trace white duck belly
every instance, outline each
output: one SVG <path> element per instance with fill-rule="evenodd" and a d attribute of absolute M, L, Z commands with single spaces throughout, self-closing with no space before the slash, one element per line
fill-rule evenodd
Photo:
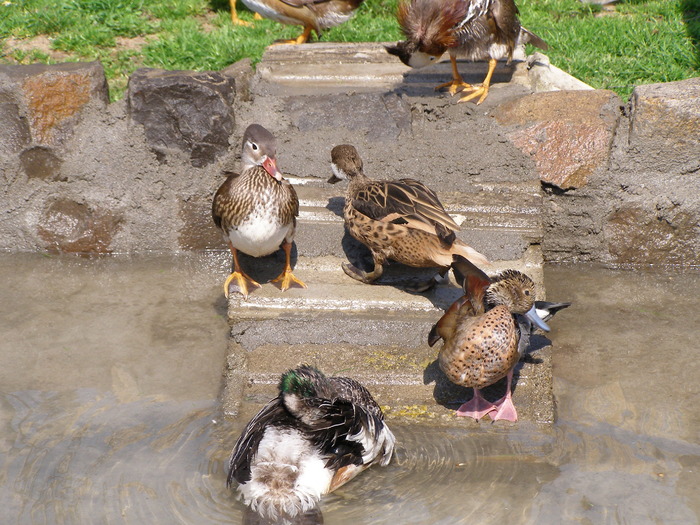
<path fill-rule="evenodd" d="M 279 248 L 291 230 L 293 224 L 280 225 L 278 214 L 261 207 L 257 209 L 236 228 L 229 229 L 228 236 L 231 242 L 236 249 L 255 257 L 259 257 L 271 254 Z"/>

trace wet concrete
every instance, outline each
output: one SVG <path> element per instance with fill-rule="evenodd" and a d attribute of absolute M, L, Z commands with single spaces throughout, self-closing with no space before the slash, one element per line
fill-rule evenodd
<path fill-rule="evenodd" d="M 1 255 L 0 270 L 4 283 L 0 305 L 0 355 L 4 364 L 0 373 L 0 501 L 6 522 L 22 524 L 89 523 L 240 523 L 244 508 L 225 487 L 225 461 L 246 419 L 223 419 L 220 397 L 226 346 L 226 320 L 219 276 L 229 267 L 226 256 L 83 259 L 34 255 Z M 665 270 L 612 271 L 593 266 L 545 267 L 547 292 L 575 303 L 552 321 L 554 389 L 558 417 L 553 426 L 483 424 L 461 428 L 390 422 L 398 438 L 397 454 L 389 467 L 372 469 L 321 502 L 326 524 L 408 524 L 547 524 L 576 523 L 695 524 L 700 522 L 700 414 L 700 373 L 695 348 L 700 332 L 700 274 Z"/>

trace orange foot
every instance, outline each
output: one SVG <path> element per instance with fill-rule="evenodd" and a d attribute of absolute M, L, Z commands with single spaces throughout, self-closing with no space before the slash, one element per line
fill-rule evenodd
<path fill-rule="evenodd" d="M 471 93 L 461 98 L 458 102 L 467 102 L 476 98 L 476 97 L 480 97 L 476 103 L 478 105 L 482 103 L 486 98 L 488 94 L 489 89 L 489 85 L 483 85 L 479 86 L 473 86 L 467 90 L 471 91 Z"/>
<path fill-rule="evenodd" d="M 235 271 L 229 275 L 224 284 L 224 292 L 227 299 L 229 295 L 229 289 L 231 282 L 235 280 L 239 291 L 246 300 L 250 292 L 257 288 L 260 288 L 260 284 L 242 272 Z"/>
<path fill-rule="evenodd" d="M 285 291 L 291 287 L 307 288 L 307 285 L 302 281 L 294 276 L 290 267 L 286 267 L 282 273 L 276 278 L 271 281 L 274 284 L 279 287 L 280 291 Z"/>
<path fill-rule="evenodd" d="M 446 87 L 448 88 L 448 92 L 452 95 L 454 95 L 459 91 L 466 90 L 470 90 L 474 89 L 472 85 L 463 81 L 460 77 L 459 79 L 453 79 L 452 81 L 441 84 L 435 87 L 435 92 Z"/>
<path fill-rule="evenodd" d="M 275 42 L 271 45 L 290 44 L 295 45 L 302 44 L 307 42 L 310 36 L 312 30 L 312 26 L 305 26 L 303 31 L 301 35 L 295 39 L 281 40 Z"/>

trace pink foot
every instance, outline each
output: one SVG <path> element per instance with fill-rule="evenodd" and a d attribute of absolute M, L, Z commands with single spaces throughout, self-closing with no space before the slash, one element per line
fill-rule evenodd
<path fill-rule="evenodd" d="M 492 420 L 495 421 L 503 419 L 514 422 L 518 419 L 516 410 L 511 398 L 511 387 L 513 372 L 511 369 L 507 376 L 506 394 L 500 399 L 493 404 L 496 408 L 495 413 L 491 415 Z"/>
<path fill-rule="evenodd" d="M 496 405 L 488 401 L 482 397 L 479 389 L 474 388 L 474 394 L 473 398 L 459 407 L 455 414 L 460 417 L 469 417 L 473 418 L 477 421 L 492 411 L 497 409 Z"/>
<path fill-rule="evenodd" d="M 509 392 L 508 394 L 494 404 L 496 408 L 496 412 L 491 414 L 492 421 L 505 420 L 515 422 L 518 418 L 516 409 L 513 403 Z"/>

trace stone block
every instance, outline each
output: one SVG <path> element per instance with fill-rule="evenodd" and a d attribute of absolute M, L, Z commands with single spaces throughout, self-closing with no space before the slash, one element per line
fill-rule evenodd
<path fill-rule="evenodd" d="M 178 150 L 187 153 L 194 167 L 204 167 L 228 151 L 230 137 L 234 130 L 234 112 L 232 106 L 235 95 L 235 79 L 218 72 L 170 71 L 155 69 L 139 69 L 130 78 L 127 95 L 128 113 L 131 122 L 143 126 L 149 147 L 157 154 L 159 160 L 164 161 L 169 150 Z"/>
<path fill-rule="evenodd" d="M 87 106 L 94 103 L 104 108 L 109 102 L 108 88 L 103 67 L 98 61 L 88 63 L 67 63 L 51 65 L 37 64 L 26 66 L 0 65 L 0 113 L 3 117 L 3 124 L 9 124 L 8 128 L 0 132 L 0 139 L 6 146 L 9 138 L 9 148 L 15 150 L 31 141 L 39 145 L 54 146 L 63 144 L 72 134 L 75 126 L 80 120 Z"/>
<path fill-rule="evenodd" d="M 684 171 L 689 164 L 697 165 L 700 149 L 700 77 L 676 82 L 638 86 L 633 92 L 631 102 L 629 145 L 631 151 L 646 168 L 666 172 L 677 169 Z"/>
<path fill-rule="evenodd" d="M 225 68 L 220 72 L 223 74 L 234 79 L 235 83 L 236 97 L 241 101 L 248 102 L 252 101 L 251 84 L 255 71 L 250 58 L 244 58 Z"/>
<path fill-rule="evenodd" d="M 46 242 L 46 249 L 53 252 L 60 252 L 90 254 L 109 253 L 112 238 L 119 230 L 123 221 L 121 214 L 102 208 L 75 201 L 68 198 L 58 198 L 47 203 L 41 216 L 37 231 L 41 239 Z"/>
<path fill-rule="evenodd" d="M 670 264 L 692 266 L 697 264 L 697 255 L 700 251 L 700 218 L 694 210 L 689 209 L 673 210 L 664 210 L 657 207 L 651 210 L 644 206 L 631 203 L 624 205 L 609 215 L 604 228 L 604 233 L 609 253 L 617 264 Z"/>
<path fill-rule="evenodd" d="M 509 139 L 522 151 L 532 157 L 542 181 L 564 190 L 583 187 L 587 184 L 590 177 L 607 169 L 613 140 L 619 119 L 620 100 L 613 92 L 601 90 L 558 91 L 533 94 L 504 103 L 494 114 L 500 124 L 514 128 L 508 135 Z"/>

